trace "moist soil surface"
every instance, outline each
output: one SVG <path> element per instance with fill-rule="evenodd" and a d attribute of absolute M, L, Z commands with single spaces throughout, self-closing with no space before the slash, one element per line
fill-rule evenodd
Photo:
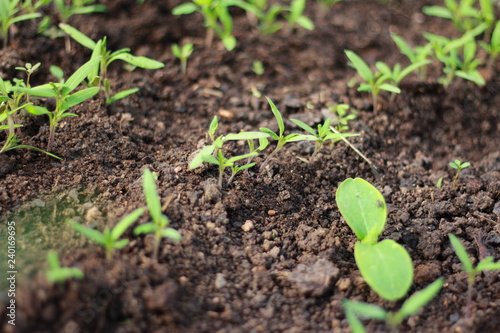
<path fill-rule="evenodd" d="M 356 74 L 347 64 L 344 49 L 352 49 L 372 65 L 377 61 L 408 64 L 391 39 L 390 32 L 403 36 L 411 45 L 423 45 L 422 31 L 457 36 L 450 22 L 422 15 L 420 7 L 440 1 L 342 2 L 325 12 L 313 1 L 305 12 L 317 24 L 314 32 L 301 29 L 264 36 L 251 27 L 243 11 L 234 10 L 236 49 L 228 53 L 216 38 L 210 48 L 205 47 L 203 21 L 199 14 L 177 17 L 170 14 L 177 1 L 146 0 L 145 4 L 119 0 L 106 2 L 108 13 L 72 17 L 69 23 L 95 40 L 107 35 L 109 49 L 130 48 L 134 54 L 147 56 L 166 63 L 165 69 L 125 71 L 116 61 L 108 73 L 115 91 L 140 86 L 140 92 L 107 106 L 101 94 L 71 110 L 79 116 L 64 119 L 57 129 L 53 153 L 63 158 L 61 162 L 38 152 L 16 149 L 0 156 L 0 214 L 3 229 L 8 221 L 16 221 L 18 241 L 29 233 L 24 221 L 44 221 L 30 234 L 29 249 L 40 264 L 27 279 L 19 277 L 16 292 L 16 326 L 7 324 L 6 305 L 0 308 L 2 332 L 349 332 L 341 302 L 344 298 L 376 304 L 397 311 L 404 300 L 387 302 L 371 291 L 359 273 L 352 253 L 356 238 L 339 213 L 335 200 L 335 190 L 346 177 L 362 177 L 377 187 L 386 199 L 389 218 L 381 239 L 393 239 L 405 247 L 414 262 L 415 276 L 410 295 L 440 277 L 446 279 L 442 290 L 421 312 L 405 321 L 399 329 L 405 332 L 495 332 L 500 326 L 500 279 L 497 272 L 479 275 L 473 288 L 470 319 L 465 317 L 467 279 L 447 237 L 452 232 L 463 242 L 474 263 L 488 255 L 500 258 L 500 88 L 498 63 L 491 69 L 481 69 L 488 82 L 483 88 L 458 78 L 448 89 L 437 83 L 440 65 L 432 64 L 424 81 L 411 76 L 402 83 L 402 93 L 394 98 L 382 93 L 374 112 L 370 95 L 347 87 L 347 82 Z M 322 122 L 322 110 L 338 103 L 349 103 L 357 116 L 350 124 L 350 131 L 359 135 L 348 140 L 374 164 L 375 170 L 343 141 L 323 150 L 308 164 L 315 143 L 290 143 L 262 172 L 258 169 L 276 143 L 255 158 L 256 166 L 217 187 L 218 168 L 207 165 L 189 171 L 188 164 L 196 150 L 208 143 L 207 130 L 214 115 L 219 115 L 219 134 L 278 127 L 264 96 L 270 97 L 282 112 L 288 133 L 302 131 L 287 119 L 298 118 L 311 125 Z M 184 236 L 180 243 L 163 239 L 157 259 L 152 258 L 154 238 L 124 233 L 131 242 L 107 261 L 103 250 L 67 228 L 61 233 L 50 222 L 72 220 L 99 229 L 116 224 L 122 216 L 145 204 L 141 175 L 146 167 L 156 172 L 158 191 L 171 225 Z M 43 64 L 32 80 L 33 85 L 55 80 L 47 71 L 51 63 L 70 74 L 90 58 L 90 51 L 73 42 L 71 52 L 65 51 L 64 38 L 51 39 L 36 34 L 36 23 L 19 24 L 8 47 L 0 51 L 0 69 L 3 79 L 23 76 L 13 68 L 27 62 Z M 51 286 L 44 277 L 45 255 L 50 248 L 59 251 L 62 265 L 81 268 L 86 277 Z M 24 119 L 23 143 L 46 148 L 48 133 L 46 117 Z M 185 78 L 180 74 L 178 60 L 171 55 L 171 44 L 191 41 L 196 45 Z M 452 187 L 454 172 L 447 164 L 456 158 L 473 163 L 461 173 L 457 190 Z M 389 332 L 380 321 L 364 321 L 369 332 Z M 266 72 L 259 76 L 251 70 L 254 59 L 262 61 Z M 245 146 L 238 142 L 228 145 L 232 152 L 245 153 Z M 145 213 L 137 223 L 149 221 Z M 443 176 L 443 187 L 434 185 Z M 45 14 L 57 17 L 49 7 Z M 260 90 L 261 98 L 251 93 Z"/>

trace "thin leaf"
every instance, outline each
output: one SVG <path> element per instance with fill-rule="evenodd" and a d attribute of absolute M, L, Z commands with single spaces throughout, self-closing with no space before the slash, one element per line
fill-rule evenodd
<path fill-rule="evenodd" d="M 162 68 L 166 65 L 161 62 L 142 56 L 135 56 L 129 53 L 123 53 L 113 56 L 113 59 L 120 59 L 130 64 L 141 68 L 150 69 L 157 69 Z"/>
<path fill-rule="evenodd" d="M 472 263 L 463 245 L 462 244 L 455 235 L 451 234 L 449 234 L 449 238 L 452 246 L 463 266 L 464 271 L 468 273 L 472 273 L 474 270 Z"/>
<path fill-rule="evenodd" d="M 111 233 L 111 237 L 113 240 L 117 240 L 125 231 L 127 229 L 144 213 L 145 209 L 146 208 L 138 208 L 131 213 L 127 215 L 112 229 Z"/>
<path fill-rule="evenodd" d="M 58 28 L 60 28 L 65 32 L 72 38 L 80 44 L 90 49 L 91 50 L 95 50 L 96 48 L 96 42 L 95 42 L 84 34 L 75 28 L 69 25 L 64 23 L 60 23 Z"/>
<path fill-rule="evenodd" d="M 401 319 L 414 315 L 423 307 L 430 302 L 441 289 L 444 282 L 444 279 L 441 277 L 428 286 L 422 290 L 416 292 L 409 298 L 405 301 L 400 309 L 397 314 Z"/>
<path fill-rule="evenodd" d="M 64 85 L 66 87 L 69 89 L 69 92 L 73 91 L 76 87 L 82 83 L 83 81 L 88 75 L 99 63 L 102 57 L 100 56 L 90 60 L 79 68 L 75 73 L 68 78 Z"/>
<path fill-rule="evenodd" d="M 155 180 L 150 170 L 146 168 L 143 174 L 143 190 L 149 211 L 154 223 L 158 223 L 160 221 L 162 213 L 161 210 L 161 203 L 157 191 Z"/>

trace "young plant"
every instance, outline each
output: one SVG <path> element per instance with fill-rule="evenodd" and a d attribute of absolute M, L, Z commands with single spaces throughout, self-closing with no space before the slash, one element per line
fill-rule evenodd
<path fill-rule="evenodd" d="M 227 50 L 229 51 L 233 50 L 236 45 L 236 38 L 232 35 L 233 21 L 229 11 L 229 7 L 234 5 L 246 7 L 246 2 L 242 1 L 224 0 L 191 0 L 193 1 L 181 4 L 175 7 L 172 11 L 172 15 L 185 15 L 199 12 L 204 18 L 205 26 L 207 30 L 206 33 L 205 44 L 207 48 L 211 47 L 215 32 L 219 36 Z"/>
<path fill-rule="evenodd" d="M 355 245 L 354 254 L 357 265 L 363 277 L 369 286 L 383 298 L 390 301 L 402 298 L 408 291 L 413 281 L 413 266 L 410 256 L 403 246 L 390 239 L 386 239 L 377 243 L 378 238 L 383 231 L 386 221 L 387 213 L 385 201 L 382 195 L 376 188 L 366 181 L 360 178 L 348 178 L 338 188 L 336 194 L 337 205 L 342 215 L 359 240 Z"/>
<path fill-rule="evenodd" d="M 53 249 L 47 253 L 47 261 L 49 266 L 45 272 L 47 280 L 51 283 L 56 283 L 63 282 L 71 278 L 81 279 L 84 277 L 84 273 L 79 269 L 74 267 L 68 268 L 70 267 L 61 267 L 58 254 Z"/>
<path fill-rule="evenodd" d="M 342 302 L 349 325 L 353 333 L 365 333 L 366 331 L 359 318 L 370 319 L 375 319 L 385 321 L 386 325 L 393 331 L 397 331 L 397 329 L 404 319 L 418 313 L 418 311 L 431 301 L 441 289 L 444 282 L 444 278 L 439 278 L 425 288 L 416 292 L 406 300 L 397 312 L 388 311 L 376 305 L 360 302 L 348 300 L 343 300 Z"/>
<path fill-rule="evenodd" d="M 107 76 L 107 70 L 110 64 L 116 60 L 121 60 L 133 66 L 148 69 L 156 69 L 163 68 L 165 65 L 161 62 L 142 56 L 135 56 L 130 53 L 130 49 L 126 48 L 121 49 L 112 52 L 106 48 L 107 36 L 95 42 L 91 39 L 76 29 L 66 24 L 60 24 L 60 28 L 80 44 L 92 50 L 92 54 L 91 59 L 100 58 L 100 65 L 87 74 L 87 80 L 91 86 L 100 85 L 105 93 L 106 100 L 106 104 L 110 104 L 113 102 L 126 97 L 138 91 L 140 88 L 133 88 L 121 91 L 113 95 L 112 94 L 110 83 Z"/>
<path fill-rule="evenodd" d="M 391 82 L 397 87 L 406 76 L 415 71 L 431 63 L 431 60 L 422 60 L 424 61 L 415 62 L 404 68 L 398 63 L 391 69 L 388 65 L 383 62 L 379 61 L 375 64 L 376 68 Z M 395 96 L 393 92 L 392 96 Z"/>
<path fill-rule="evenodd" d="M 489 57 L 488 64 L 487 62 L 487 67 L 491 69 L 493 66 L 495 60 L 498 56 L 500 53 L 500 22 L 499 20 L 496 24 L 491 36 L 490 42 L 488 43 L 481 41 L 478 42 L 481 47 L 488 53 Z"/>
<path fill-rule="evenodd" d="M 317 130 L 314 130 L 313 128 L 299 120 L 295 119 L 289 119 L 294 123 L 301 128 L 311 134 L 307 135 L 300 134 L 294 138 L 297 140 L 304 141 L 315 141 L 315 149 L 309 161 L 310 164 L 314 159 L 317 154 L 327 141 L 331 140 L 332 142 L 336 142 L 341 140 L 341 136 L 347 137 L 356 136 L 359 134 L 344 133 L 346 134 L 340 134 L 332 132 L 330 128 L 330 123 L 331 119 L 327 118 L 323 124 L 318 124 Z"/>
<path fill-rule="evenodd" d="M 350 62 L 350 66 L 354 68 L 362 79 L 366 82 L 360 84 L 358 91 L 366 91 L 372 93 L 373 106 L 373 110 L 376 111 L 377 109 L 377 101 L 380 91 L 388 91 L 394 93 L 401 93 L 400 89 L 396 86 L 387 82 L 389 78 L 379 71 L 373 72 L 372 71 L 365 61 L 352 51 L 348 50 L 344 50 Z"/>
<path fill-rule="evenodd" d="M 287 30 L 289 34 L 295 26 L 298 25 L 308 30 L 314 30 L 315 27 L 312 21 L 307 17 L 303 15 L 306 5 L 306 0 L 291 0 L 290 6 L 288 10 L 288 14 L 284 15 L 287 21 Z"/>
<path fill-rule="evenodd" d="M 344 103 L 340 103 L 328 107 L 328 110 L 332 113 L 333 123 L 334 127 L 336 127 L 337 131 L 341 133 L 349 130 L 349 122 L 357 118 L 355 113 L 349 113 L 350 105 Z"/>
<path fill-rule="evenodd" d="M 137 221 L 144 212 L 146 208 L 140 208 L 127 215 L 112 229 L 106 227 L 102 233 L 97 230 L 85 227 L 72 220 L 70 222 L 71 226 L 77 231 L 94 242 L 102 245 L 105 250 L 107 260 L 111 259 L 115 249 L 121 249 L 129 243 L 129 239 L 119 239 L 123 234 L 133 223 Z"/>
<path fill-rule="evenodd" d="M 247 9 L 247 15 L 251 24 L 258 27 L 258 28 L 263 35 L 269 35 L 274 33 L 278 31 L 283 27 L 283 23 L 278 21 L 279 15 L 287 11 L 287 7 L 278 3 L 274 3 L 269 6 L 268 0 L 249 0 L 247 5 L 252 9 Z"/>
<path fill-rule="evenodd" d="M 177 44 L 173 44 L 172 47 L 172 52 L 174 56 L 180 59 L 181 65 L 181 72 L 183 76 L 185 76 L 187 72 L 187 61 L 188 59 L 191 55 L 193 51 L 193 43 L 187 43 L 181 46 Z"/>
<path fill-rule="evenodd" d="M 18 79 L 13 87 L 10 81 L 5 81 L 0 78 L 0 131 L 6 131 L 6 138 L 0 150 L 0 154 L 15 149 L 29 149 L 41 152 L 58 159 L 62 159 L 41 149 L 28 145 L 18 144 L 22 141 L 17 136 L 16 130 L 23 126 L 16 123 L 18 112 L 23 109 L 31 105 L 31 103 L 24 103 L 23 100 L 26 94 L 17 90 L 19 87 L 26 87 L 26 83 Z M 27 63 L 25 67 L 30 67 Z"/>
<path fill-rule="evenodd" d="M 260 76 L 264 74 L 265 70 L 264 66 L 262 62 L 263 61 L 258 60 L 254 60 L 252 63 L 252 70 L 256 75 Z"/>
<path fill-rule="evenodd" d="M 400 52 L 404 55 L 410 60 L 411 64 L 421 63 L 429 60 L 432 55 L 432 45 L 429 43 L 423 46 L 419 46 L 412 48 L 399 36 L 395 34 L 391 34 L 392 39 L 396 44 L 400 50 Z M 426 64 L 418 67 L 418 75 L 420 79 L 425 79 L 426 73 L 425 68 L 426 70 Z"/>
<path fill-rule="evenodd" d="M 295 138 L 300 134 L 296 133 L 292 133 L 286 136 L 284 135 L 285 129 L 284 122 L 280 112 L 272 101 L 272 100 L 267 97 L 266 98 L 271 108 L 273 115 L 274 115 L 278 125 L 278 133 L 273 132 L 270 128 L 260 128 L 260 132 L 261 131 L 269 135 L 272 139 L 277 140 L 277 145 L 275 149 L 266 159 L 261 165 L 260 170 L 262 171 L 271 160 L 284 146 L 287 143 L 295 141 L 299 141 Z"/>
<path fill-rule="evenodd" d="M 4 49 L 8 44 L 9 32 L 12 26 L 16 23 L 23 21 L 29 20 L 40 17 L 42 15 L 39 13 L 30 13 L 20 14 L 22 2 L 19 0 L 0 0 L 0 36 L 3 41 L 3 45 Z"/>
<path fill-rule="evenodd" d="M 450 39 L 446 37 L 429 33 L 424 33 L 423 36 L 430 41 L 436 57 L 443 65 L 443 73 L 446 75 L 437 80 L 446 87 L 452 83 L 456 76 L 473 82 L 479 85 L 484 85 L 485 81 L 477 69 L 482 61 L 476 58 L 476 53 L 477 47 L 474 37 L 483 31 L 486 26 L 482 25 L 473 30 L 466 33 L 458 39 Z"/>
<path fill-rule="evenodd" d="M 468 277 L 467 279 L 468 283 L 467 300 L 465 316 L 466 318 L 470 318 L 471 313 L 472 291 L 473 286 L 475 282 L 476 277 L 480 274 L 485 271 L 500 270 L 500 262 L 493 262 L 495 257 L 491 256 L 487 257 L 482 260 L 474 267 L 464 247 L 455 235 L 449 234 L 450 241 L 452 246 L 460 261 L 461 261 L 463 270 L 467 273 Z"/>
<path fill-rule="evenodd" d="M 156 189 L 155 178 L 149 169 L 145 169 L 143 175 L 143 190 L 150 217 L 151 217 L 153 221 L 137 226 L 134 230 L 134 235 L 154 233 L 155 237 L 155 246 L 153 254 L 153 258 L 156 259 L 157 257 L 161 238 L 169 238 L 176 241 L 180 241 L 182 238 L 181 234 L 175 229 L 168 227 L 170 223 L 169 219 L 162 212 L 162 205 Z"/>
<path fill-rule="evenodd" d="M 449 166 L 456 170 L 457 170 L 453 180 L 452 186 L 455 191 L 458 187 L 458 179 L 462 170 L 471 166 L 471 163 L 467 162 L 463 162 L 463 163 L 459 160 L 457 159 L 449 163 Z"/>
<path fill-rule="evenodd" d="M 482 24 L 486 24 L 490 27 L 494 24 L 495 20 L 493 5 L 493 1 L 489 0 L 480 0 L 480 9 L 474 7 L 476 0 L 445 0 L 445 6 L 426 6 L 422 9 L 425 14 L 430 16 L 434 16 L 451 20 L 456 28 L 463 33 L 472 30 Z"/>
<path fill-rule="evenodd" d="M 99 88 L 95 87 L 83 89 L 71 94 L 84 80 L 86 76 L 96 68 L 100 60 L 100 57 L 90 60 L 79 68 L 65 83 L 52 83 L 30 88 L 19 87 L 18 90 L 33 96 L 46 97 L 55 99 L 55 109 L 51 111 L 44 107 L 30 105 L 25 108 L 30 113 L 36 115 L 46 115 L 49 117 L 50 129 L 47 151 L 50 151 L 54 142 L 55 130 L 58 124 L 63 118 L 76 115 L 68 112 L 69 108 L 79 104 L 98 93 Z"/>
<path fill-rule="evenodd" d="M 227 167 L 231 168 L 231 175 L 228 181 L 228 185 L 230 184 L 234 177 L 239 171 L 251 168 L 256 164 L 254 163 L 250 163 L 251 158 L 257 155 L 260 148 L 264 149 L 268 144 L 267 140 L 268 134 L 260 132 L 241 132 L 237 134 L 229 134 L 226 136 L 220 136 L 215 139 L 215 133 L 218 127 L 218 119 L 215 115 L 210 125 L 208 134 L 212 141 L 212 144 L 204 147 L 200 151 L 189 164 L 189 168 L 192 169 L 199 167 L 204 162 L 214 164 L 219 167 L 219 173 L 218 184 L 221 189 L 222 187 L 223 176 Z M 246 140 L 247 142 L 252 141 L 250 148 L 254 148 L 253 142 L 256 139 L 262 140 L 259 148 L 254 150 L 249 153 L 228 158 L 224 156 L 223 145 L 228 141 Z M 236 164 L 236 162 L 247 158 L 247 163 L 243 165 Z"/>

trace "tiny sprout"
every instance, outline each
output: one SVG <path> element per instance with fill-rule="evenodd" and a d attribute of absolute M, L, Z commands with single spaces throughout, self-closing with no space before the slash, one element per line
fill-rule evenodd
<path fill-rule="evenodd" d="M 71 278 L 83 279 L 84 275 L 80 269 L 74 267 L 68 268 L 70 267 L 62 267 L 61 268 L 58 253 L 52 250 L 47 253 L 47 261 L 49 266 L 46 271 L 46 276 L 47 280 L 51 283 L 63 282 Z"/>
<path fill-rule="evenodd" d="M 491 256 L 487 257 L 482 260 L 474 267 L 464 247 L 455 235 L 449 233 L 449 238 L 452 246 L 460 261 L 461 261 L 463 270 L 468 274 L 468 287 L 467 298 L 466 313 L 465 315 L 468 319 L 470 316 L 470 309 L 472 298 L 472 288 L 475 282 L 476 276 L 483 272 L 483 271 L 500 270 L 500 262 L 493 262 L 495 257 Z"/>
<path fill-rule="evenodd" d="M 272 100 L 266 97 L 267 100 L 278 124 L 279 131 L 276 133 L 271 130 L 267 128 L 260 128 L 260 132 L 261 131 L 269 135 L 273 139 L 278 141 L 277 145 L 275 149 L 265 160 L 260 167 L 260 170 L 264 170 L 265 166 L 271 161 L 272 157 L 283 148 L 286 143 L 296 141 L 296 137 L 300 134 L 296 133 L 293 133 L 286 136 L 284 135 L 285 129 L 284 122 L 280 112 L 272 101 Z"/>
<path fill-rule="evenodd" d="M 177 44 L 173 44 L 172 47 L 172 52 L 174 56 L 180 59 L 181 65 L 181 72 L 183 76 L 185 76 L 187 72 L 187 60 L 191 55 L 193 51 L 193 43 L 187 43 L 181 46 Z"/>
<path fill-rule="evenodd" d="M 176 241 L 180 241 L 182 238 L 181 234 L 175 229 L 168 227 L 170 223 L 168 217 L 163 214 L 161 202 L 156 188 L 155 177 L 149 169 L 145 169 L 143 175 L 143 190 L 147 206 L 148 206 L 149 214 L 153 221 L 137 226 L 134 230 L 134 235 L 154 233 L 155 237 L 155 246 L 153 254 L 153 258 L 156 259 L 157 257 L 161 238 L 169 238 Z"/>
<path fill-rule="evenodd" d="M 453 180 L 453 185 L 452 185 L 455 190 L 458 188 L 458 179 L 462 170 L 471 166 L 471 163 L 467 162 L 463 162 L 463 163 L 459 160 L 457 159 L 449 163 L 449 166 L 457 170 Z"/>
<path fill-rule="evenodd" d="M 264 66 L 262 62 L 263 61 L 258 60 L 254 60 L 252 64 L 252 70 L 255 74 L 259 76 L 263 75 L 265 71 Z"/>

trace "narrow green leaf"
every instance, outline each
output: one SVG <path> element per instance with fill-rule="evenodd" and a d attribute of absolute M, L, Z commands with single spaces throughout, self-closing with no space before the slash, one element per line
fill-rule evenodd
<path fill-rule="evenodd" d="M 120 222 L 112 229 L 111 233 L 111 237 L 113 240 L 117 240 L 125 231 L 127 229 L 144 213 L 145 209 L 146 208 L 138 208 L 131 213 L 122 218 Z"/>
<path fill-rule="evenodd" d="M 168 238 L 177 241 L 181 241 L 182 239 L 182 235 L 176 230 L 171 228 L 162 229 L 160 233 L 162 237 Z"/>
<path fill-rule="evenodd" d="M 358 73 L 364 80 L 368 82 L 372 82 L 374 79 L 373 74 L 370 68 L 364 60 L 355 53 L 352 51 L 348 50 L 344 50 L 346 55 L 350 61 L 351 63 L 351 67 L 355 68 Z"/>
<path fill-rule="evenodd" d="M 317 134 L 317 133 L 313 128 L 301 121 L 296 119 L 290 119 L 291 121 L 304 130 L 310 133 L 311 135 L 316 136 Z"/>
<path fill-rule="evenodd" d="M 119 59 L 124 61 L 130 64 L 141 68 L 150 69 L 156 69 L 163 68 L 165 65 L 161 62 L 142 56 L 135 56 L 129 53 L 122 53 L 114 56 L 112 57 L 115 59 Z"/>
<path fill-rule="evenodd" d="M 284 123 L 281 114 L 275 105 L 270 98 L 266 97 L 266 98 L 277 121 L 279 129 L 279 137 L 282 137 L 284 133 Z"/>
<path fill-rule="evenodd" d="M 60 23 L 59 28 L 65 32 L 72 38 L 77 42 L 83 46 L 88 48 L 91 50 L 95 50 L 96 48 L 96 42 L 95 42 L 84 34 L 75 28 L 69 25 L 64 23 Z"/>
<path fill-rule="evenodd" d="M 367 319 L 372 319 L 385 320 L 387 313 L 384 309 L 376 305 L 366 303 L 362 302 L 347 300 L 342 300 L 342 304 L 346 310 L 351 310 L 356 316 Z"/>
<path fill-rule="evenodd" d="M 153 175 L 150 170 L 146 168 L 143 174 L 143 190 L 149 211 L 154 223 L 158 223 L 160 221 L 162 213 L 161 210 L 161 202 L 157 192 L 156 184 Z"/>
<path fill-rule="evenodd" d="M 99 244 L 104 245 L 106 242 L 104 235 L 100 232 L 94 229 L 88 228 L 81 225 L 71 220 L 70 221 L 70 225 L 77 231 L 86 237 L 95 242 Z"/>
<path fill-rule="evenodd" d="M 400 310 L 398 311 L 397 316 L 403 319 L 410 316 L 417 314 L 418 311 L 432 300 L 441 289 L 444 282 L 444 279 L 441 277 L 428 286 L 422 290 L 416 292 L 409 298 L 404 302 Z"/>
<path fill-rule="evenodd" d="M 236 134 L 232 134 L 232 133 L 225 136 L 224 140 L 250 140 L 255 139 L 266 138 L 270 136 L 266 133 L 255 131 L 247 131 L 249 132 L 244 131 Z"/>
<path fill-rule="evenodd" d="M 67 108 L 77 105 L 88 99 L 92 97 L 98 93 L 100 89 L 99 87 L 94 87 L 90 88 L 87 88 L 79 91 L 67 97 L 65 102 Z"/>
<path fill-rule="evenodd" d="M 474 270 L 472 263 L 463 245 L 462 244 L 455 235 L 451 234 L 449 234 L 449 238 L 452 246 L 463 266 L 464 271 L 468 273 L 472 273 Z"/>
<path fill-rule="evenodd" d="M 188 2 L 190 3 L 184 3 L 173 8 L 172 13 L 174 15 L 184 15 L 193 13 L 197 11 L 198 10 L 198 6 L 192 2 Z"/>
<path fill-rule="evenodd" d="M 213 151 L 215 150 L 215 146 L 214 145 L 210 145 L 202 148 L 199 152 L 193 159 L 189 165 L 189 169 L 194 169 L 200 166 L 204 161 L 204 156 L 208 156 L 212 155 Z"/>
<path fill-rule="evenodd" d="M 107 104 L 110 104 L 116 101 L 127 97 L 139 91 L 141 89 L 139 88 L 130 88 L 132 89 L 123 90 L 117 93 L 113 96 L 107 100 Z"/>
<path fill-rule="evenodd" d="M 83 81 L 94 68 L 99 65 L 99 63 L 102 57 L 100 56 L 90 60 L 79 68 L 75 73 L 68 78 L 64 85 L 64 86 L 68 88 L 70 92 L 80 85 Z"/>
<path fill-rule="evenodd" d="M 148 223 L 142 224 L 134 228 L 134 233 L 135 235 L 144 234 L 155 233 L 158 227 L 157 225 L 151 222 Z"/>

